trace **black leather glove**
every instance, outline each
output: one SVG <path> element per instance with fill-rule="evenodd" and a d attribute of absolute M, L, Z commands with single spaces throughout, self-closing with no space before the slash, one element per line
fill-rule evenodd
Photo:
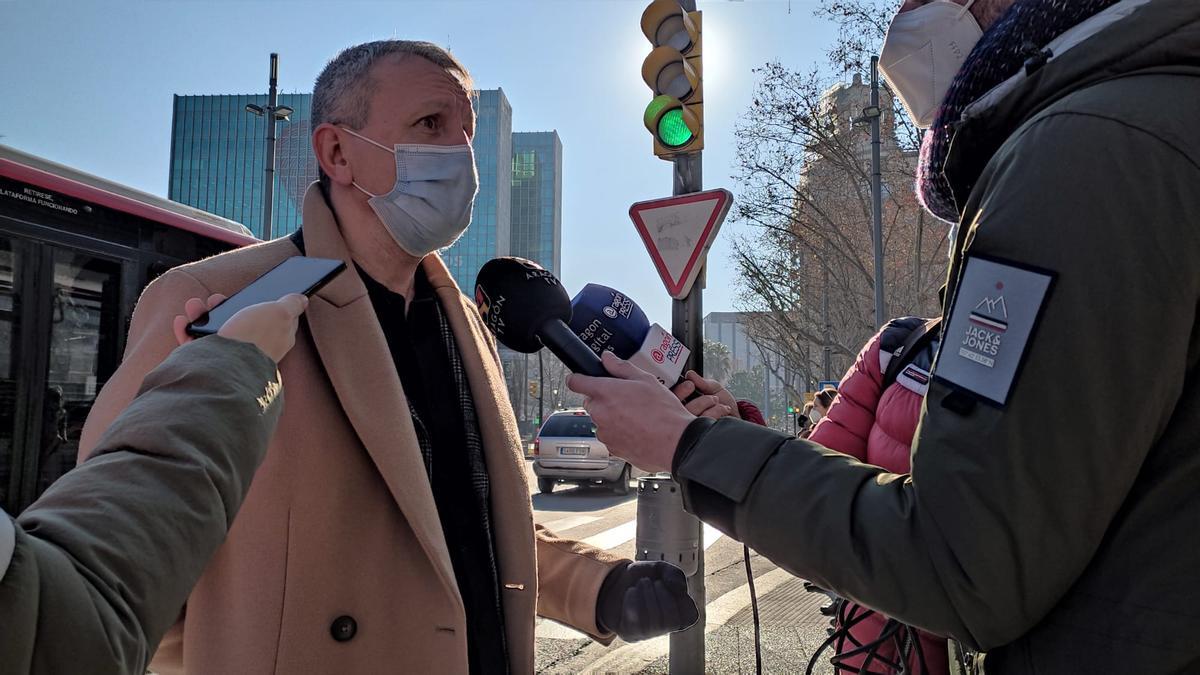
<path fill-rule="evenodd" d="M 694 602 L 688 594 L 686 578 L 682 571 L 670 563 L 659 561 L 639 561 L 626 563 L 613 569 L 602 584 L 597 603 L 597 619 L 600 629 L 616 633 L 625 642 L 638 641 L 688 628 L 698 620 L 698 611 Z"/>

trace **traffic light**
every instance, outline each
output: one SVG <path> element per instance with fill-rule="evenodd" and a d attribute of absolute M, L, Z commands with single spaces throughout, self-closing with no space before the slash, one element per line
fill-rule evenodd
<path fill-rule="evenodd" d="M 528 383 L 528 387 L 529 395 L 534 398 L 538 398 L 540 393 L 540 386 L 539 382 L 535 380 Z"/>
<path fill-rule="evenodd" d="M 677 155 L 696 152 L 703 149 L 703 100 L 702 65 L 701 11 L 686 12 L 676 0 L 653 0 L 644 10 L 641 20 L 642 31 L 653 47 L 643 64 L 642 77 L 655 96 L 645 110 L 643 122 L 653 137 L 655 156 L 670 161 Z"/>
<path fill-rule="evenodd" d="M 789 405 L 786 411 L 790 414 L 795 414 L 796 410 L 794 406 L 795 405 Z"/>

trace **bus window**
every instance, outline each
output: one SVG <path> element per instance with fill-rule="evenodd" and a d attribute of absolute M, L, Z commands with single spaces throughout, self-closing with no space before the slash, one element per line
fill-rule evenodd
<path fill-rule="evenodd" d="M 20 333 L 18 304 L 19 296 L 14 289 L 19 278 L 18 259 L 13 250 L 10 239 L 0 237 L 0 506 L 4 503 L 5 495 L 9 494 L 14 454 L 14 439 L 17 403 L 17 349 Z"/>
<path fill-rule="evenodd" d="M 55 248 L 48 368 L 40 434 L 38 493 L 75 465 L 82 428 L 98 392 L 118 364 L 117 338 L 120 327 L 120 263 L 67 249 Z"/>

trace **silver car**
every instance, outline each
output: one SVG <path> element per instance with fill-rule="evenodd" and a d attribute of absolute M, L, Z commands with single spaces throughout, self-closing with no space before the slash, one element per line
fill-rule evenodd
<path fill-rule="evenodd" d="M 596 439 L 596 428 L 587 412 L 580 410 L 555 412 L 546 420 L 534 442 L 534 456 L 533 467 L 540 493 L 551 493 L 558 482 L 608 485 L 619 495 L 628 495 L 630 478 L 646 474 L 635 469 L 622 459 L 610 456 L 605 445 Z"/>

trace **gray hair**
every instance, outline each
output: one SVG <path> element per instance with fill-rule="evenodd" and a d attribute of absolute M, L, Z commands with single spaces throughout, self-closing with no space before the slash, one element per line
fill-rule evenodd
<path fill-rule="evenodd" d="M 369 73 L 375 64 L 386 58 L 414 56 L 424 59 L 443 69 L 458 80 L 470 96 L 473 85 L 467 69 L 446 50 L 430 42 L 405 40 L 379 40 L 350 47 L 342 51 L 328 63 L 316 79 L 311 101 L 311 129 L 324 123 L 343 124 L 358 130 L 367 124 L 372 84 Z M 319 175 L 326 188 L 328 179 L 322 170 Z"/>
<path fill-rule="evenodd" d="M 446 50 L 430 42 L 401 40 L 381 40 L 353 46 L 344 50 L 328 63 L 317 78 L 314 87 L 311 106 L 312 127 L 326 122 L 345 124 L 353 128 L 360 128 L 367 123 L 371 85 L 370 70 L 378 62 L 389 57 L 417 56 L 442 68 L 461 82 L 469 94 L 471 87 L 470 77 L 465 67 Z"/>

